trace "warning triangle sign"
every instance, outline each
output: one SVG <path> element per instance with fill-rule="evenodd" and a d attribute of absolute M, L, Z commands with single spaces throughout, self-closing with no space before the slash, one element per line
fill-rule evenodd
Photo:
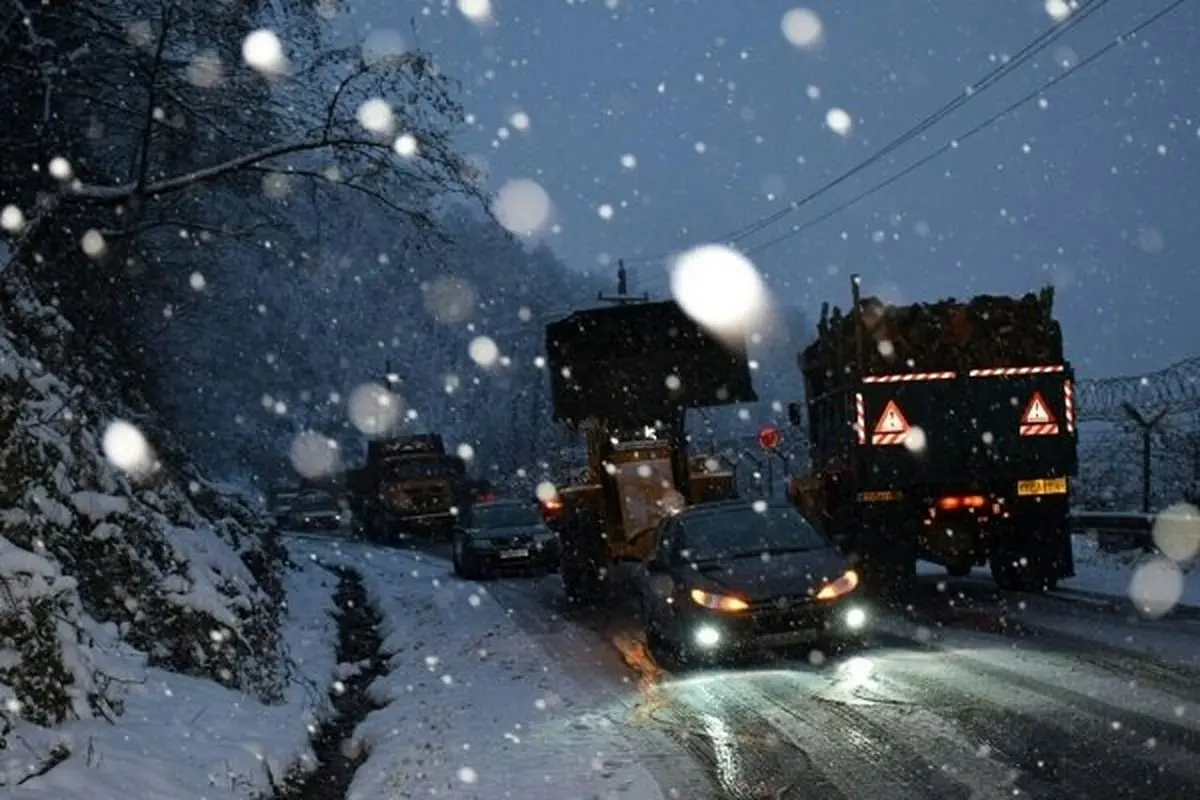
<path fill-rule="evenodd" d="M 888 402 L 874 430 L 874 434 L 904 434 L 910 432 L 910 426 L 894 400 Z"/>
<path fill-rule="evenodd" d="M 1021 425 L 1033 425 L 1052 424 L 1056 421 L 1045 400 L 1040 392 L 1035 392 L 1021 419 Z"/>

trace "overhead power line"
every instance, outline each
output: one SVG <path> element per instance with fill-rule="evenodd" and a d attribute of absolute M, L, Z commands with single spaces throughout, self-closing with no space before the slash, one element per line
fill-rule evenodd
<path fill-rule="evenodd" d="M 897 149 L 925 132 L 1024 64 L 1112 0 L 1085 0 L 1084 4 L 1065 20 L 1047 29 L 1015 54 L 907 130 L 859 163 L 797 200 L 776 211 L 720 237 L 719 241 L 736 243 L 780 221 L 885 158 Z M 667 260 L 673 253 L 664 253 L 651 257 L 636 257 L 622 259 L 628 264 L 641 264 Z"/>
<path fill-rule="evenodd" d="M 863 190 L 846 201 L 774 238 L 743 251 L 748 255 L 758 254 L 788 240 L 844 211 L 906 177 L 940 156 L 956 148 L 963 142 L 986 130 L 1013 113 L 1017 109 L 1038 99 L 1051 89 L 1097 61 L 1185 4 L 1189 0 L 1175 0 L 1167 6 L 1117 37 L 1106 45 L 985 120 L 909 165 L 899 172 Z"/>

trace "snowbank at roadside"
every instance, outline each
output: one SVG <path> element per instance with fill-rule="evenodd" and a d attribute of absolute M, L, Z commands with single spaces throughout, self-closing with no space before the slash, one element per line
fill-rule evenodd
<path fill-rule="evenodd" d="M 617 795 L 634 800 L 659 800 L 663 796 L 650 774 L 631 760 L 622 743 L 587 720 L 591 704 L 580 688 L 477 584 L 456 580 L 442 561 L 401 551 L 374 550 L 352 543 L 293 540 L 289 546 L 295 557 L 312 557 L 358 569 L 383 621 L 383 637 L 389 672 L 370 685 L 371 696 L 384 707 L 371 713 L 357 728 L 353 742 L 369 753 L 356 775 L 346 800 L 373 800 L 384 797 L 522 798 L 553 797 L 566 800 Z"/>
<path fill-rule="evenodd" d="M 1176 564 L 1159 555 L 1151 555 L 1135 551 L 1110 553 L 1101 549 L 1094 538 L 1087 536 L 1073 536 L 1076 577 L 1063 582 L 1063 588 L 1133 599 L 1141 605 L 1147 604 L 1157 607 L 1187 606 L 1200 607 L 1200 570 L 1195 562 Z"/>
<path fill-rule="evenodd" d="M 157 800 L 195 800 L 199 798 L 252 798 L 268 791 L 298 765 L 313 766 L 309 737 L 313 727 L 329 710 L 327 690 L 335 674 L 337 629 L 332 598 L 338 579 L 310 561 L 285 576 L 288 604 L 282 634 L 292 664 L 283 704 L 269 705 L 211 681 L 144 666 L 135 652 L 128 653 L 121 679 L 128 681 L 123 714 L 113 724 L 102 719 L 79 720 L 54 729 L 31 729 L 19 735 L 41 737 L 42 741 L 9 741 L 8 752 L 33 744 L 40 751 L 66 744 L 75 754 L 46 773 L 4 791 L 13 800 L 90 800 L 94 798 L 153 798 Z"/>
<path fill-rule="evenodd" d="M 1101 549 L 1094 537 L 1072 536 L 1076 576 L 1060 583 L 1062 589 L 1130 599 L 1141 605 L 1167 609 L 1177 606 L 1200 607 L 1200 570 L 1195 562 L 1176 564 L 1161 556 L 1132 551 L 1110 553 Z M 925 575 L 945 575 L 943 567 L 919 561 L 918 572 Z M 987 567 L 973 570 L 972 576 L 991 579 Z"/>

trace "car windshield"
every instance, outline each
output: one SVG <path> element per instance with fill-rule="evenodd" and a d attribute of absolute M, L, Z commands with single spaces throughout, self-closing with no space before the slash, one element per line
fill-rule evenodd
<path fill-rule="evenodd" d="M 760 512 L 749 506 L 744 509 L 736 509 L 723 512 L 698 514 L 683 521 L 682 550 L 689 561 L 709 561 L 755 555 L 813 550 L 827 548 L 830 544 L 805 518 L 792 509 L 772 507 Z"/>
<path fill-rule="evenodd" d="M 485 505 L 474 508 L 473 519 L 476 528 L 498 528 L 532 526 L 542 524 L 542 518 L 533 507 L 522 505 Z"/>
<path fill-rule="evenodd" d="M 306 510 L 318 510 L 333 509 L 337 507 L 336 501 L 333 497 L 325 495 L 311 495 L 300 498 L 296 503 L 297 507 Z"/>

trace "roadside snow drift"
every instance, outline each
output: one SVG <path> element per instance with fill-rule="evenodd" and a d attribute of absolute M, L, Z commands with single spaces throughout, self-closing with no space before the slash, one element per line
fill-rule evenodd
<path fill-rule="evenodd" d="M 266 713 L 261 704 L 285 707 L 293 677 L 282 640 L 286 554 L 260 515 L 240 498 L 201 478 L 144 409 L 120 401 L 113 360 L 99 344 L 88 349 L 86 365 L 63 349 L 75 334 L 55 309 L 37 302 L 15 276 L 7 276 L 0 295 L 0 616 L 0 788 L 7 792 L 18 785 L 62 799 L 80 791 L 95 797 L 96 786 L 112 779 L 102 796 L 199 797 L 224 787 L 244 797 L 267 786 L 266 764 L 279 779 L 305 734 L 303 726 L 271 754 L 265 746 L 282 738 L 283 718 Z M 114 466 L 101 450 L 106 429 L 122 419 L 151 446 L 154 460 L 140 464 L 136 479 Z M 136 771 L 121 777 L 121 763 Z"/>
<path fill-rule="evenodd" d="M 319 566 L 308 565 L 288 575 L 289 612 L 282 630 L 293 662 L 285 702 L 270 706 L 211 681 L 127 663 L 129 685 L 124 696 L 124 712 L 115 725 L 101 719 L 82 720 L 53 731 L 34 729 L 21 732 L 21 748 L 8 747 L 9 752 L 31 745 L 41 750 L 65 747 L 75 754 L 46 773 L 5 790 L 4 796 L 17 800 L 91 800 L 95 798 L 152 798 L 156 800 L 195 800 L 199 798 L 253 798 L 282 783 L 289 771 L 314 767 L 308 737 L 328 708 L 326 690 L 334 675 L 336 627 L 331 599 L 338 580 Z"/>
<path fill-rule="evenodd" d="M 305 556 L 358 569 L 383 619 L 383 650 L 388 658 L 388 673 L 370 685 L 371 696 L 381 705 L 358 726 L 351 746 L 367 748 L 368 756 L 353 780 L 346 800 L 376 800 L 388 797 L 520 798 L 586 798 L 620 796 L 635 800 L 657 800 L 663 796 L 652 778 L 589 713 L 592 701 L 478 584 L 457 580 L 442 561 L 399 551 L 376 551 L 356 545 L 298 541 L 291 546 L 297 560 Z"/>

